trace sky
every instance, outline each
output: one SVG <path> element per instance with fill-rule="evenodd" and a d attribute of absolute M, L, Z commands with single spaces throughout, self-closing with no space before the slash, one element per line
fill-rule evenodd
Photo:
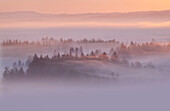
<path fill-rule="evenodd" d="M 34 11 L 44 13 L 50 13 L 54 14 L 61 13 L 92 13 L 101 12 L 105 13 L 110 12 L 121 12 L 140 11 L 148 11 L 152 10 L 156 11 L 163 10 L 169 10 L 170 8 L 170 0 L 0 0 L 0 12 L 4 12 L 23 11 Z"/>
<path fill-rule="evenodd" d="M 86 13 L 101 13 L 122 12 L 126 12 L 147 11 L 155 11 L 170 10 L 170 0 L 0 0 L 0 12 L 6 12 L 27 11 L 32 11 L 41 13 L 54 14 L 67 14 Z M 3 17 L 6 15 L 1 14 L 0 17 L 0 24 L 1 24 L 0 28 L 13 27 L 50 27 L 71 26 L 104 26 L 125 27 L 165 27 L 170 26 L 170 22 L 169 20 L 163 21 L 156 23 L 157 22 L 152 23 L 152 21 L 141 21 L 137 23 L 135 23 L 127 22 L 126 24 L 122 22 L 123 23 L 106 23 L 100 23 L 96 21 L 89 22 L 88 24 L 82 21 L 75 21 L 78 23 L 76 24 L 71 21 L 72 20 L 68 21 L 72 23 L 68 24 L 70 23 L 60 22 L 62 23 L 51 21 L 50 19 L 46 21 L 42 21 L 41 18 L 35 18 L 36 20 L 38 19 L 38 21 L 30 21 L 32 20 L 27 21 L 27 19 L 29 19 L 33 17 L 27 13 L 29 17 L 25 18 L 25 15 L 21 15 L 23 16 L 21 17 L 17 15 L 16 18 L 8 17 L 7 15 L 7 18 Z M 163 19 L 166 17 L 164 16 L 160 16 L 159 19 Z M 22 18 L 26 19 L 26 22 L 21 20 Z M 13 21 L 9 22 L 9 19 Z M 14 21 L 16 20 L 20 22 L 18 22 Z M 4 21 L 3 18 L 5 18 L 5 19 Z"/>

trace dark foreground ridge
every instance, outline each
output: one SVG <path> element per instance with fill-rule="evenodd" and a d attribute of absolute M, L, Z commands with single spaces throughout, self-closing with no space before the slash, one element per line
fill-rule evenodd
<path fill-rule="evenodd" d="M 22 64 L 19 60 L 19 69 L 16 64 L 14 64 L 12 69 L 9 69 L 7 66 L 3 74 L 3 79 L 6 80 L 23 80 L 35 78 L 57 78 L 78 79 L 90 78 L 103 79 L 113 79 L 117 78 L 119 74 L 113 70 L 111 71 L 106 70 L 108 69 L 101 70 L 101 65 L 108 65 L 108 66 L 112 65 L 116 65 L 121 67 L 134 68 L 153 68 L 155 67 L 151 64 L 146 65 L 148 66 L 142 66 L 140 62 L 130 63 L 127 60 L 123 59 L 122 60 L 119 58 L 117 53 L 115 52 L 110 56 L 105 53 L 107 52 L 104 52 L 100 54 L 92 51 L 91 53 L 86 55 L 82 52 L 81 54 L 75 53 L 75 55 L 74 56 L 70 50 L 70 53 L 64 54 L 62 55 L 59 53 L 55 55 L 50 58 L 48 55 L 44 57 L 41 55 L 39 58 L 36 53 L 33 58 L 31 60 L 27 61 L 28 68 L 24 72 Z"/>
<path fill-rule="evenodd" d="M 54 56 L 51 58 L 48 57 L 48 55 L 44 57 L 41 55 L 39 58 L 36 53 L 32 59 L 28 64 L 28 69 L 24 72 L 23 68 L 21 67 L 18 69 L 16 66 L 16 65 L 10 70 L 6 67 L 4 72 L 3 75 L 3 79 L 5 80 L 22 79 L 41 78 L 55 77 L 60 78 L 70 78 L 74 79 L 79 78 L 112 78 L 117 74 L 113 72 L 107 77 L 101 77 L 96 74 L 97 72 L 97 71 L 96 67 L 89 67 L 88 64 L 93 63 L 95 64 L 98 63 L 102 64 L 104 62 L 110 62 L 108 57 L 105 52 L 102 54 L 97 56 L 94 52 L 91 52 L 91 54 L 87 54 L 86 57 L 82 52 L 81 56 L 78 56 L 77 53 L 74 57 L 70 52 L 70 54 L 66 54 L 60 55 L 60 53 L 57 54 L 59 55 Z M 118 58 L 115 52 L 115 62 L 117 61 L 118 63 Z"/>

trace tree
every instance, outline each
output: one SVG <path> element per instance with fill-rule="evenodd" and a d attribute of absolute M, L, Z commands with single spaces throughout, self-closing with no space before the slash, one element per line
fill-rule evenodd
<path fill-rule="evenodd" d="M 111 48 L 109 52 L 110 56 L 111 55 L 115 52 L 114 49 L 115 48 Z"/>
<path fill-rule="evenodd" d="M 123 42 L 120 47 L 122 49 L 126 49 L 127 48 L 126 45 L 125 46 Z"/>
<path fill-rule="evenodd" d="M 75 48 L 75 53 L 79 54 L 77 53 L 79 53 L 79 48 Z"/>
<path fill-rule="evenodd" d="M 33 61 L 37 61 L 39 59 L 36 53 L 33 58 Z"/>
<path fill-rule="evenodd" d="M 107 52 L 103 52 L 103 54 L 101 55 L 99 55 L 99 59 L 104 60 L 108 60 L 109 58 L 106 53 Z"/>
<path fill-rule="evenodd" d="M 44 59 L 44 60 L 49 61 L 50 59 L 47 54 Z"/>
<path fill-rule="evenodd" d="M 60 59 L 61 55 L 60 57 L 60 53 L 58 53 L 57 58 Z"/>
<path fill-rule="evenodd" d="M 40 60 L 44 60 L 42 54 L 40 57 Z"/>
<path fill-rule="evenodd" d="M 80 48 L 80 53 L 83 53 L 83 49 L 81 45 Z"/>
<path fill-rule="evenodd" d="M 78 53 L 76 51 L 75 58 L 78 58 Z"/>
<path fill-rule="evenodd" d="M 74 53 L 74 48 L 72 46 L 69 50 L 69 53 Z"/>
<path fill-rule="evenodd" d="M 95 56 L 95 53 L 92 51 L 90 54 L 90 56 Z"/>
<path fill-rule="evenodd" d="M 63 42 L 63 39 L 61 37 L 60 42 Z"/>
<path fill-rule="evenodd" d="M 17 68 L 17 65 L 15 61 L 13 64 L 13 67 L 14 69 Z"/>
<path fill-rule="evenodd" d="M 105 51 L 103 54 L 105 57 L 107 55 Z"/>
<path fill-rule="evenodd" d="M 111 61 L 118 62 L 119 60 L 117 53 L 116 54 L 115 50 L 111 57 Z"/>
<path fill-rule="evenodd" d="M 132 40 L 130 44 L 132 46 L 134 46 L 134 44 Z"/>
<path fill-rule="evenodd" d="M 82 51 L 81 56 L 81 58 L 84 58 L 84 53 Z"/>
<path fill-rule="evenodd" d="M 10 72 L 8 68 L 9 67 L 5 67 L 5 71 L 3 73 L 3 79 L 8 79 L 9 77 L 9 72 Z"/>
<path fill-rule="evenodd" d="M 101 54 L 101 50 L 96 50 L 95 53 L 95 55 L 97 55 Z"/>
<path fill-rule="evenodd" d="M 19 77 L 24 77 L 25 75 L 25 73 L 22 67 L 20 68 L 18 73 Z"/>
<path fill-rule="evenodd" d="M 69 54 L 70 59 L 71 58 L 73 58 L 73 56 L 71 52 Z"/>
<path fill-rule="evenodd" d="M 21 60 L 19 60 L 18 63 L 18 67 L 21 67 L 22 65 Z"/>

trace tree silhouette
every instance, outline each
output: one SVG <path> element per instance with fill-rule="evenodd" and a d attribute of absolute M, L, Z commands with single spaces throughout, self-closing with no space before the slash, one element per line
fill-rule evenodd
<path fill-rule="evenodd" d="M 116 54 L 115 50 L 111 57 L 111 61 L 116 62 L 120 61 L 119 60 L 117 53 Z"/>
<path fill-rule="evenodd" d="M 5 67 L 5 71 L 3 73 L 3 79 L 8 79 L 9 78 L 9 74 L 10 72 L 8 68 L 9 67 Z"/>
<path fill-rule="evenodd" d="M 37 61 L 39 59 L 36 53 L 33 58 L 33 61 Z"/>
<path fill-rule="evenodd" d="M 22 78 L 25 76 L 25 73 L 22 67 L 19 69 L 18 75 L 21 79 Z"/>

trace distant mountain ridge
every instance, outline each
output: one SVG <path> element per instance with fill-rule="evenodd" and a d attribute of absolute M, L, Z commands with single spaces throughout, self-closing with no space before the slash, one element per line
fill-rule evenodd
<path fill-rule="evenodd" d="M 123 13 L 119 12 L 105 13 L 87 13 L 69 14 L 47 14 L 30 11 L 26 11 L 8 12 L 0 12 L 0 22 L 7 22 L 11 21 L 18 22 L 37 21 L 46 21 L 65 22 L 163 22 L 170 21 L 170 10 L 165 10 L 163 11 L 145 11 L 131 12 Z"/>
<path fill-rule="evenodd" d="M 134 12 L 136 11 L 132 12 L 118 12 L 104 13 L 79 13 L 65 14 L 67 13 L 53 14 L 41 13 L 33 11 L 21 11 L 7 12 L 0 12 L 0 16 L 2 14 L 25 14 L 23 13 L 31 14 L 35 14 L 50 15 L 81 15 L 94 14 L 92 15 L 97 14 L 137 14 L 138 13 L 143 14 L 141 13 L 145 14 L 158 13 L 169 13 L 170 15 L 170 10 L 164 10 L 160 11 L 138 11 Z"/>

